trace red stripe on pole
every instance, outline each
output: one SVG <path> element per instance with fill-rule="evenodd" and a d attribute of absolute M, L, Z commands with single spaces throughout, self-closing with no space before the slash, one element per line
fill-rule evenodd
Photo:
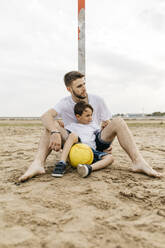
<path fill-rule="evenodd" d="M 78 0 L 78 15 L 80 11 L 83 7 L 85 10 L 85 0 Z"/>
<path fill-rule="evenodd" d="M 78 26 L 78 41 L 80 38 L 80 28 Z"/>

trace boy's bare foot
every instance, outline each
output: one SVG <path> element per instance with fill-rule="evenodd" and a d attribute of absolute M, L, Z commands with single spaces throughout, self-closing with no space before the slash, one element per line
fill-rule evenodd
<path fill-rule="evenodd" d="M 163 176 L 163 174 L 161 173 L 159 173 L 155 170 L 150 167 L 145 161 L 146 160 L 142 160 L 142 161 L 135 163 L 133 163 L 133 166 L 132 171 L 135 172 L 140 172 L 145 174 L 149 176 L 157 177 L 159 178 Z"/>
<path fill-rule="evenodd" d="M 45 174 L 45 172 L 44 168 L 40 165 L 36 164 L 38 163 L 33 162 L 24 174 L 25 175 L 23 175 L 17 180 L 20 182 L 26 181 L 27 180 L 37 175 Z"/>

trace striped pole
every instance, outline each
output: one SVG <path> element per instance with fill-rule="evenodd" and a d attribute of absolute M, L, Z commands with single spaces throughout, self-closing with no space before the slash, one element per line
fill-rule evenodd
<path fill-rule="evenodd" d="M 78 0 L 78 70 L 85 75 L 85 0 Z"/>

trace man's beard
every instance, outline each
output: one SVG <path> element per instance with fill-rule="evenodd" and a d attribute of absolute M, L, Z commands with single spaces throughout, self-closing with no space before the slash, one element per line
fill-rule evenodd
<path fill-rule="evenodd" d="M 88 96 L 83 96 L 76 94 L 76 93 L 72 88 L 73 93 L 76 98 L 82 99 L 82 100 L 86 98 Z"/>

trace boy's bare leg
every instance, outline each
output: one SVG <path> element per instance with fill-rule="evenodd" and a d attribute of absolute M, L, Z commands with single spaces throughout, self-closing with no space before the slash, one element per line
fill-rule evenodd
<path fill-rule="evenodd" d="M 47 156 L 51 153 L 51 149 L 49 148 L 50 138 L 50 132 L 46 129 L 45 128 L 43 135 L 42 135 L 40 140 L 38 149 L 34 160 L 27 170 L 18 180 L 21 182 L 31 178 L 37 175 L 40 175 L 45 173 L 44 165 L 45 165 L 46 160 Z M 68 135 L 66 131 L 66 130 L 61 127 L 59 127 L 59 129 L 62 135 L 63 142 L 65 142 L 66 139 Z"/>
<path fill-rule="evenodd" d="M 61 156 L 61 160 L 65 162 L 66 162 L 71 148 L 73 144 L 77 143 L 78 141 L 78 136 L 73 133 L 69 134 L 69 135 L 64 145 Z"/>
<path fill-rule="evenodd" d="M 149 165 L 144 159 L 140 153 L 135 143 L 132 135 L 127 125 L 123 119 L 119 118 L 114 118 L 103 130 L 101 133 L 101 139 L 103 139 L 105 141 L 110 142 L 112 142 L 116 135 L 121 146 L 126 152 L 129 156 L 132 161 L 132 170 L 135 172 L 140 172 L 144 173 L 149 176 L 160 177 L 163 175 L 160 173 L 159 173 L 150 167 Z"/>
<path fill-rule="evenodd" d="M 91 163 L 92 171 L 93 171 L 105 168 L 107 166 L 113 163 L 114 159 L 113 159 L 112 155 L 109 154 L 107 155 L 103 157 L 102 156 L 102 160 L 100 160 L 92 164 Z"/>

